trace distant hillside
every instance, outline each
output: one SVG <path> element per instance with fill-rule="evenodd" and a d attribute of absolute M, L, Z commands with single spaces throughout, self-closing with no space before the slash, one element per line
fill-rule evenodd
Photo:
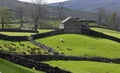
<path fill-rule="evenodd" d="M 70 16 L 77 17 L 91 19 L 91 18 L 95 19 L 96 17 L 95 18 L 95 13 L 83 11 L 82 10 L 80 11 L 68 8 L 66 8 L 65 7 L 64 12 L 67 18 L 67 16 Z M 23 2 L 16 0 L 0 0 L 0 6 L 5 6 L 9 7 L 9 8 L 14 10 L 17 6 L 18 5 L 25 5 L 30 3 Z M 48 5 L 48 10 L 50 15 L 58 16 L 57 11 L 57 10 L 56 6 L 52 6 Z"/>
<path fill-rule="evenodd" d="M 10 8 L 10 9 L 14 9 L 16 6 L 17 5 L 21 5 L 26 3 L 22 2 L 21 2 L 17 0 L 0 0 L 0 6 L 6 6 Z"/>
<path fill-rule="evenodd" d="M 91 11 L 96 11 L 98 8 L 103 7 L 108 8 L 106 9 L 113 10 L 119 12 L 120 10 L 119 6 L 120 8 L 120 0 L 70 0 L 65 2 L 65 7 L 72 9 L 78 10 Z M 55 5 L 57 4 L 50 4 L 54 6 Z"/>
<path fill-rule="evenodd" d="M 63 11 L 65 16 L 68 17 L 66 16 L 71 16 L 80 18 L 91 19 L 96 19 L 96 13 L 94 12 L 82 11 L 83 10 L 78 11 L 73 9 L 65 8 L 64 7 L 64 11 Z M 53 6 L 49 6 L 48 8 L 51 15 L 58 16 L 57 7 Z"/>

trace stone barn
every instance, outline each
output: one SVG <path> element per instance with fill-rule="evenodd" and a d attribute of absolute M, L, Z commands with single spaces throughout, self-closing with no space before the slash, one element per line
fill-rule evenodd
<path fill-rule="evenodd" d="M 61 22 L 60 26 L 59 27 L 59 28 L 64 30 L 64 33 L 89 33 L 90 28 L 89 25 L 89 20 L 80 20 L 79 18 L 75 18 L 69 17 L 67 18 Z"/>

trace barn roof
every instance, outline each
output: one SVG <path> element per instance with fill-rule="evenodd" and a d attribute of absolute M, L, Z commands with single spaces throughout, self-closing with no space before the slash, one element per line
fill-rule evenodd
<path fill-rule="evenodd" d="M 62 23 L 62 24 L 66 22 L 72 18 L 73 17 L 68 17 L 60 23 Z"/>

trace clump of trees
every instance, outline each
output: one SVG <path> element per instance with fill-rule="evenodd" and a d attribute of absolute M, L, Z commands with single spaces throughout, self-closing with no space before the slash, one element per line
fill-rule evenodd
<path fill-rule="evenodd" d="M 34 28 L 33 26 L 35 32 L 36 31 L 37 31 L 39 23 L 40 25 L 40 20 L 43 19 L 44 19 L 44 18 L 47 14 L 47 9 L 45 0 L 33 0 L 32 3 L 27 3 L 24 5 L 20 5 L 16 6 L 16 9 L 12 11 L 14 13 L 11 14 L 11 10 L 6 7 L 0 7 L 0 21 L 1 19 L 0 23 L 2 24 L 2 29 L 4 29 L 4 25 L 5 23 L 9 23 L 10 21 L 10 19 L 14 18 L 12 16 L 18 20 L 19 20 L 20 26 L 19 28 L 22 29 L 23 25 L 24 22 L 30 20 L 30 22 L 34 22 L 33 23 Z"/>
<path fill-rule="evenodd" d="M 11 15 L 9 9 L 6 7 L 0 7 L 0 21 L 2 25 L 2 29 L 4 29 L 4 24 L 10 21 L 11 17 Z"/>
<path fill-rule="evenodd" d="M 59 2 L 61 3 L 58 3 L 57 9 L 58 13 L 58 17 L 59 19 L 63 19 L 64 17 L 64 9 L 65 3 L 63 2 Z"/>
<path fill-rule="evenodd" d="M 100 27 L 101 26 L 106 26 L 108 28 L 115 30 L 120 30 L 120 23 L 119 18 L 120 20 L 120 16 L 118 16 L 118 14 L 114 11 L 108 12 L 108 10 L 107 12 L 105 8 L 101 7 L 98 11 L 98 16 L 97 14 L 98 18 L 97 21 Z"/>
<path fill-rule="evenodd" d="M 19 21 L 20 23 L 20 27 L 18 28 L 22 29 L 24 21 L 25 13 L 24 4 L 23 6 L 19 5 L 20 6 L 17 6 L 15 10 L 16 16 L 16 17 Z"/>
<path fill-rule="evenodd" d="M 28 14 L 33 21 L 34 23 L 34 30 L 37 31 L 38 27 L 38 26 L 40 19 L 43 19 L 46 15 L 47 14 L 46 5 L 45 6 L 46 2 L 43 0 L 35 0 L 32 2 L 37 4 L 31 4 L 29 7 L 29 13 Z"/>

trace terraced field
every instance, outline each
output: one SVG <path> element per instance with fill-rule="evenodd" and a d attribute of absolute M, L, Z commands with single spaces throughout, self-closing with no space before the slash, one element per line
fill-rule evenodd
<path fill-rule="evenodd" d="M 44 38 L 40 39 L 37 39 L 34 41 L 39 42 L 45 44 L 48 46 L 53 48 L 60 53 L 65 55 L 68 56 L 83 56 L 96 57 L 114 58 L 120 58 L 120 43 L 107 39 L 102 38 L 94 37 L 78 34 L 60 34 L 62 35 L 58 35 Z M 96 62 L 86 61 L 63 61 L 57 60 L 59 61 L 49 61 L 43 62 L 49 64 L 52 66 L 57 67 L 58 67 L 65 70 L 70 71 L 73 73 L 120 73 L 120 66 L 119 64 L 107 63 Z M 3 50 L 15 53 L 22 54 L 49 54 L 49 53 L 34 45 L 30 42 L 29 41 L 15 42 L 8 41 L 2 40 L 0 40 L 0 50 Z M 24 73 L 44 73 L 42 72 L 27 68 L 17 65 L 5 60 L 1 59 L 0 60 L 0 71 L 3 73 Z M 114 31 L 108 29 L 96 28 L 92 28 L 92 30 L 104 32 L 102 33 L 106 34 L 111 35 L 119 38 L 120 36 L 120 32 Z M 19 33 L 17 32 L 13 35 L 17 36 L 21 36 L 20 35 L 24 36 L 29 36 L 35 33 Z M 39 33 L 43 33 L 48 32 L 53 30 L 39 30 Z M 12 34 L 11 32 L 7 33 L 5 32 L 1 34 L 6 34 L 12 36 L 11 34 Z M 11 70 L 13 71 L 10 71 Z"/>
<path fill-rule="evenodd" d="M 43 73 L 45 72 L 35 70 L 33 69 L 28 68 L 15 64 L 0 58 L 0 73 Z"/>
<path fill-rule="evenodd" d="M 119 38 L 120 38 L 120 32 L 113 30 L 101 28 L 90 28 L 93 30 L 104 33 L 105 34 Z"/>
<path fill-rule="evenodd" d="M 55 67 L 57 66 L 58 67 L 65 70 L 71 71 L 73 73 L 120 73 L 120 65 L 118 64 L 114 64 L 110 63 L 112 64 L 106 63 L 96 62 L 82 61 L 50 61 L 46 62 L 46 63 L 51 65 Z"/>
<path fill-rule="evenodd" d="M 48 45 L 48 46 L 53 48 L 60 53 L 64 54 L 68 56 L 90 56 L 94 57 L 96 56 L 100 57 L 113 58 L 120 58 L 120 53 L 119 55 L 120 48 L 120 44 L 116 42 L 106 39 L 94 37 L 82 35 L 74 34 L 63 34 L 61 35 L 53 36 L 41 39 L 37 39 L 36 41 Z M 61 38 L 63 41 L 62 43 L 60 40 Z"/>

